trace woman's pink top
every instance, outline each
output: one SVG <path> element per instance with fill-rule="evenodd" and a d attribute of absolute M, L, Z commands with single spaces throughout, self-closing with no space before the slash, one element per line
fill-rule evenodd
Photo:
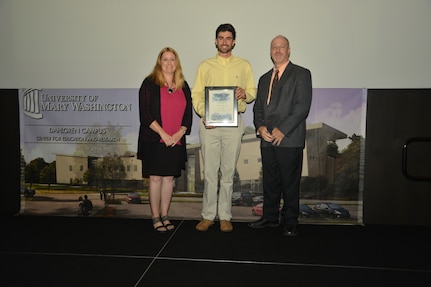
<path fill-rule="evenodd" d="M 175 90 L 170 94 L 167 86 L 160 88 L 161 106 L 161 111 L 162 127 L 169 135 L 173 135 L 175 133 L 180 129 L 186 105 L 186 101 L 185 96 L 182 89 Z M 180 140 L 175 144 L 180 145 Z M 163 142 L 162 138 L 159 142 Z"/>

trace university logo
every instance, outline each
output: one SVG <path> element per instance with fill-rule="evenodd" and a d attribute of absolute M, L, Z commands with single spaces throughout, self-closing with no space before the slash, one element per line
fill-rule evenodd
<path fill-rule="evenodd" d="M 36 119 L 40 119 L 44 116 L 43 115 L 40 110 L 40 97 L 39 93 L 42 89 L 27 89 L 24 91 L 23 98 L 23 106 L 24 114 L 32 118 Z"/>

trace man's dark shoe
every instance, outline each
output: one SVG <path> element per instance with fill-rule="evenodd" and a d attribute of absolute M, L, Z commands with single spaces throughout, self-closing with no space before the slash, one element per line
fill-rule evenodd
<path fill-rule="evenodd" d="M 283 230 L 283 235 L 286 236 L 290 237 L 295 236 L 298 234 L 297 227 L 297 225 L 284 225 Z"/>
<path fill-rule="evenodd" d="M 260 218 L 259 220 L 249 223 L 248 226 L 252 228 L 259 228 L 274 227 L 278 227 L 279 225 L 279 223 L 278 222 L 274 222 L 268 221 L 263 218 Z"/>

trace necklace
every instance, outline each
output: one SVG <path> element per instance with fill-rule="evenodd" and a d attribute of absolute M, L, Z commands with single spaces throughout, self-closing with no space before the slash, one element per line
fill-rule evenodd
<path fill-rule="evenodd" d="M 174 82 L 172 85 L 172 87 L 170 86 L 166 83 L 165 82 L 165 87 L 166 85 L 168 89 L 168 93 L 171 94 L 173 93 L 175 86 Z"/>

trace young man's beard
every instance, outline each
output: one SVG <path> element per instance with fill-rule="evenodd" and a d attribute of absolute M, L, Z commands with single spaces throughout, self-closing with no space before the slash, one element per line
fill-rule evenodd
<path fill-rule="evenodd" d="M 235 45 L 231 46 L 226 50 L 228 51 L 225 51 L 221 49 L 220 48 L 218 45 L 216 45 L 218 52 L 223 53 L 228 53 L 232 51 Z"/>

